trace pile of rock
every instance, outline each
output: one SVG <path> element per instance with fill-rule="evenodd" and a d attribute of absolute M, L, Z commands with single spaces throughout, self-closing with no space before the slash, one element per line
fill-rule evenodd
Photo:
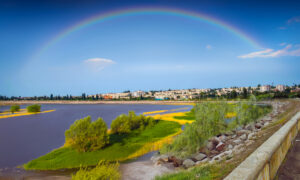
<path fill-rule="evenodd" d="M 234 130 L 230 132 L 218 135 L 209 139 L 205 147 L 199 150 L 199 152 L 187 158 L 183 159 L 178 158 L 174 156 L 162 155 L 157 154 L 150 159 L 156 164 L 154 165 L 172 165 L 175 167 L 182 167 L 187 168 L 203 163 L 211 163 L 218 162 L 222 160 L 228 160 L 232 158 L 234 154 L 238 154 L 244 151 L 246 147 L 251 145 L 257 137 L 258 132 L 264 127 L 269 125 L 273 118 L 283 111 L 280 108 L 287 104 L 277 102 L 273 104 L 273 108 L 272 112 L 262 118 L 259 119 L 255 122 L 249 124 L 243 127 L 239 127 Z"/>

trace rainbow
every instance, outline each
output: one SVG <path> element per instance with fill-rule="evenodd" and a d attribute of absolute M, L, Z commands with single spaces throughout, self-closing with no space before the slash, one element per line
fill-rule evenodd
<path fill-rule="evenodd" d="M 199 21 L 205 22 L 225 30 L 236 35 L 242 40 L 246 42 L 252 46 L 256 48 L 261 48 L 261 46 L 251 37 L 235 27 L 223 21 L 219 20 L 207 15 L 196 12 L 189 11 L 181 9 L 170 8 L 146 7 L 134 7 L 136 8 L 120 9 L 116 10 L 98 14 L 91 17 L 83 20 L 79 22 L 74 25 L 67 28 L 59 33 L 41 47 L 35 55 L 39 56 L 49 48 L 61 40 L 65 37 L 75 32 L 85 28 L 101 22 L 110 20 L 126 16 L 135 16 L 148 14 L 165 15 L 173 16 L 178 17 L 182 17 Z"/>

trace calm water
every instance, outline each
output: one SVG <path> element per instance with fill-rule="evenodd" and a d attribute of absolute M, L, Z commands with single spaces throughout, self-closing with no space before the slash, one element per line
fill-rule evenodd
<path fill-rule="evenodd" d="M 64 143 L 64 131 L 76 120 L 90 115 L 94 121 L 97 117 L 102 117 L 109 127 L 112 120 L 122 113 L 126 113 L 131 110 L 133 110 L 138 114 L 149 111 L 177 109 L 184 107 L 192 107 L 190 106 L 158 105 L 139 105 L 141 104 L 121 105 L 94 104 L 86 105 L 64 105 L 60 104 L 52 105 L 42 105 L 42 110 L 56 109 L 56 111 L 48 113 L 25 116 L 7 118 L 5 119 L 0 119 L 0 168 L 9 168 L 21 165 L 50 151 L 63 145 Z M 8 109 L 10 107 L 1 107 L 0 111 L 4 109 Z M 21 106 L 23 109 L 25 106 Z"/>

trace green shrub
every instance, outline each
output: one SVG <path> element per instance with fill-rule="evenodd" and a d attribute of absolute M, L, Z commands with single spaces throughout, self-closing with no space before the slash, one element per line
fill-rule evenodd
<path fill-rule="evenodd" d="M 155 124 L 155 120 L 151 117 L 147 117 L 143 115 L 141 115 L 137 116 L 134 112 L 135 111 L 129 111 L 128 115 L 124 114 L 123 114 L 119 116 L 114 120 L 112 121 L 111 128 L 112 133 L 125 134 L 130 133 L 132 130 L 139 129 L 143 130 L 144 129 L 147 127 L 153 126 Z"/>
<path fill-rule="evenodd" d="M 41 105 L 35 104 L 33 105 L 27 106 L 27 111 L 30 112 L 34 113 L 35 112 L 40 112 L 41 110 Z"/>
<path fill-rule="evenodd" d="M 235 104 L 230 104 L 220 101 L 222 102 L 205 102 L 195 105 L 194 109 L 195 117 L 196 121 L 186 126 L 182 134 L 181 134 L 174 140 L 172 144 L 164 146 L 161 150 L 162 153 L 167 153 L 182 157 L 185 157 L 194 153 L 198 150 L 204 146 L 209 138 L 217 135 L 234 129 L 239 126 L 243 126 L 249 123 L 255 121 L 259 117 L 269 112 L 271 107 L 265 106 L 261 107 L 256 105 L 252 102 L 239 102 Z M 226 118 L 227 113 L 234 113 L 237 115 L 232 119 Z"/>
<path fill-rule="evenodd" d="M 111 126 L 111 132 L 114 133 L 123 134 L 130 133 L 131 130 L 128 117 L 124 114 L 123 114 L 119 116 L 114 120 L 112 121 Z"/>
<path fill-rule="evenodd" d="M 91 122 L 91 118 L 89 115 L 88 117 L 78 120 L 75 121 L 65 133 L 66 142 L 69 143 L 74 148 L 78 151 L 82 152 L 90 151 L 94 151 L 100 149 L 109 143 L 109 137 L 107 133 L 107 127 L 105 123 L 102 118 L 98 118 L 95 122 Z"/>
<path fill-rule="evenodd" d="M 119 171 L 118 173 L 119 164 L 117 163 L 109 163 L 104 161 L 100 161 L 96 167 L 92 169 L 89 170 L 88 168 L 80 168 L 79 172 L 78 170 L 75 175 L 72 175 L 72 180 L 119 180 L 120 178 L 121 177 Z"/>
<path fill-rule="evenodd" d="M 20 106 L 18 105 L 12 105 L 10 108 L 11 113 L 13 113 L 19 111 L 20 111 Z"/>

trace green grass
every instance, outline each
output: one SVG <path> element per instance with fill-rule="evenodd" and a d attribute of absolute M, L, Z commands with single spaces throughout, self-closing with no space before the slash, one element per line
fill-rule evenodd
<path fill-rule="evenodd" d="M 187 112 L 187 114 L 186 112 L 184 116 L 174 116 L 174 119 L 183 120 L 195 120 L 196 119 L 195 114 L 191 112 Z"/>
<path fill-rule="evenodd" d="M 154 179 L 157 180 L 212 180 L 212 179 L 216 180 L 221 179 L 224 175 L 229 173 L 233 167 L 232 163 L 225 166 L 223 165 L 222 167 L 221 163 L 217 163 L 219 164 L 209 164 L 198 166 L 194 166 L 196 167 L 186 170 L 182 170 L 176 173 L 168 174 L 166 174 L 162 176 L 158 176 Z"/>
<path fill-rule="evenodd" d="M 159 121 L 154 127 L 145 129 L 144 131 L 140 132 L 136 130 L 127 135 L 110 134 L 110 145 L 100 150 L 95 151 L 91 152 L 79 152 L 69 147 L 63 147 L 55 150 L 45 155 L 31 161 L 24 165 L 24 168 L 28 170 L 30 169 L 43 170 L 51 170 L 71 168 L 77 168 L 81 166 L 92 166 L 96 165 L 101 160 L 116 161 L 122 159 L 124 159 L 138 150 L 147 143 L 156 141 L 162 139 L 162 138 L 175 133 L 179 130 L 181 126 L 177 122 L 163 121 Z"/>

